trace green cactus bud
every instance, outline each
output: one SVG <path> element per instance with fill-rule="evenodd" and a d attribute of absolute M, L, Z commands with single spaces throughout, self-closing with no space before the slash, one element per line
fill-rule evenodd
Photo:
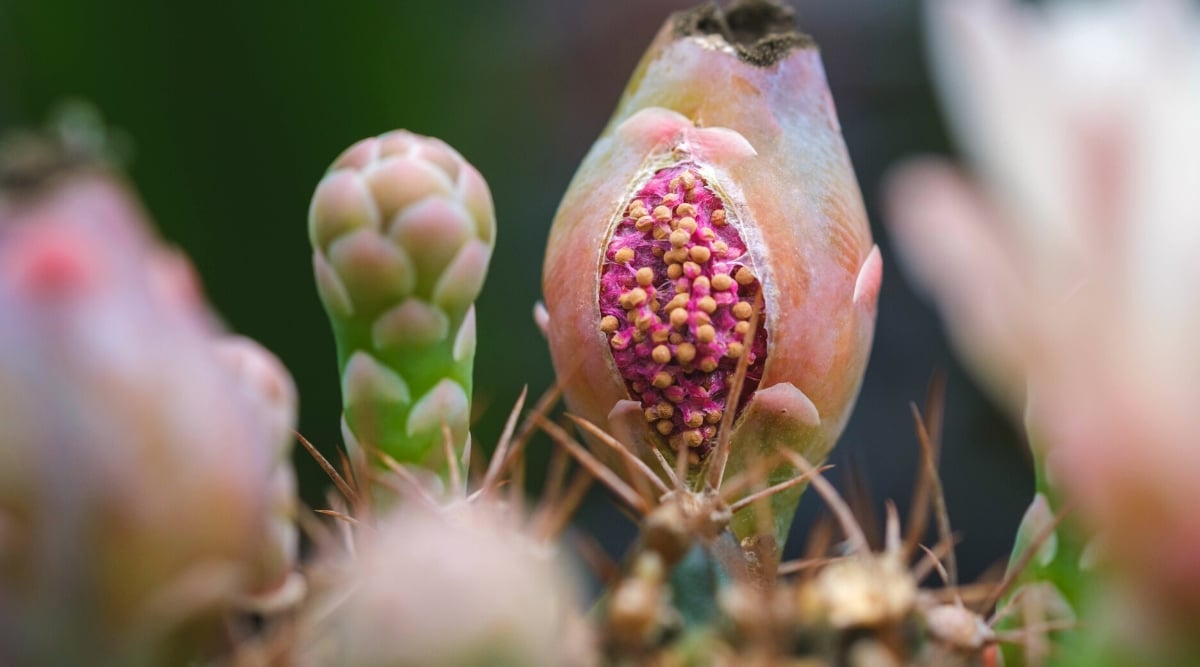
<path fill-rule="evenodd" d="M 441 141 L 401 130 L 357 142 L 338 158 L 317 187 L 309 213 L 309 230 L 317 287 L 336 334 L 347 446 L 370 445 L 401 461 L 428 463 L 442 454 L 443 426 L 449 428 L 459 449 L 467 439 L 475 339 L 474 300 L 482 287 L 495 238 L 495 219 L 490 192 L 482 176 L 455 151 Z"/>

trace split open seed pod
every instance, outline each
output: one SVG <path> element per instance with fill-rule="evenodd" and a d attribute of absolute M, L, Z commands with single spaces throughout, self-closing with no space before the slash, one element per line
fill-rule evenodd
<path fill-rule="evenodd" d="M 646 454 L 654 447 L 671 456 L 685 447 L 695 475 L 709 462 L 724 469 L 719 442 L 729 440 L 728 474 L 763 464 L 763 484 L 796 474 L 772 455 L 780 447 L 789 447 L 814 462 L 824 459 L 844 427 L 861 382 L 872 337 L 881 269 L 817 48 L 810 38 L 796 32 L 790 9 L 762 0 L 738 3 L 725 12 L 710 5 L 671 16 L 642 59 L 611 121 L 583 161 L 561 204 L 550 235 L 543 280 L 551 353 L 571 409 L 606 428 Z M 774 496 L 770 519 L 778 539 L 785 537 L 799 494 L 799 489 Z M 734 522 L 739 538 L 754 534 L 763 519 L 747 513 Z M 739 362 L 746 366 L 745 381 L 736 397 L 732 388 Z"/>

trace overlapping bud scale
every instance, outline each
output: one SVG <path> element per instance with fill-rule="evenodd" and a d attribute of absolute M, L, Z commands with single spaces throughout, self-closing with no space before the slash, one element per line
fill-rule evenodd
<path fill-rule="evenodd" d="M 479 173 L 443 141 L 398 130 L 354 144 L 336 160 L 314 193 L 308 219 L 317 287 L 337 337 L 344 406 L 344 425 L 348 443 L 374 446 L 401 460 L 423 462 L 434 452 L 441 452 L 442 426 L 448 426 L 460 448 L 467 438 L 475 332 L 474 300 L 481 289 L 494 243 L 495 219 L 489 189 Z"/>

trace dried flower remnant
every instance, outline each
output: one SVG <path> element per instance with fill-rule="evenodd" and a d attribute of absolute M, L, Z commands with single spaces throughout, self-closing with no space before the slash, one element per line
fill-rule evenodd
<path fill-rule="evenodd" d="M 755 301 L 760 291 L 745 244 L 722 201 L 692 163 L 657 171 L 636 195 L 610 237 L 600 281 L 600 330 L 607 335 L 613 357 L 630 393 L 641 404 L 647 420 L 675 449 L 688 448 L 695 464 L 715 446 L 718 425 L 722 420 L 738 359 L 747 354 L 745 340 L 751 340 L 749 370 L 739 405 L 744 407 L 758 385 L 766 358 L 767 336 L 763 327 L 748 336 Z"/>
<path fill-rule="evenodd" d="M 639 453 L 687 451 L 695 474 L 709 461 L 727 456 L 730 475 L 771 458 L 780 442 L 818 462 L 826 456 L 844 426 L 861 381 L 872 336 L 881 269 L 815 45 L 795 31 L 790 10 L 773 1 L 739 2 L 726 11 L 709 6 L 672 15 L 645 55 L 607 128 L 584 160 L 563 199 L 551 231 L 543 274 L 547 333 L 556 369 L 571 409 L 632 445 Z M 798 488 L 772 499 L 776 533 L 785 533 L 799 493 Z M 741 361 L 748 367 L 741 395 L 732 397 L 728 381 Z M 791 478 L 795 471 L 783 464 L 767 472 L 772 484 Z M 734 522 L 740 536 L 756 530 L 750 517 Z"/>

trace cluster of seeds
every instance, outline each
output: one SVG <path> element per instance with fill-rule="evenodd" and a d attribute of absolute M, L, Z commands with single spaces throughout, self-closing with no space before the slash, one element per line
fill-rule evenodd
<path fill-rule="evenodd" d="M 766 357 L 767 332 L 760 324 L 747 350 L 746 342 L 760 285 L 749 263 L 746 246 L 720 199 L 690 163 L 659 170 L 629 202 L 608 243 L 600 286 L 601 331 L 606 335 L 616 365 L 630 393 L 644 408 L 646 419 L 674 448 L 687 447 L 693 464 L 701 461 L 712 447 L 729 397 L 729 390 L 739 359 L 748 354 L 749 368 L 739 406 L 744 406 L 758 385 Z"/>

